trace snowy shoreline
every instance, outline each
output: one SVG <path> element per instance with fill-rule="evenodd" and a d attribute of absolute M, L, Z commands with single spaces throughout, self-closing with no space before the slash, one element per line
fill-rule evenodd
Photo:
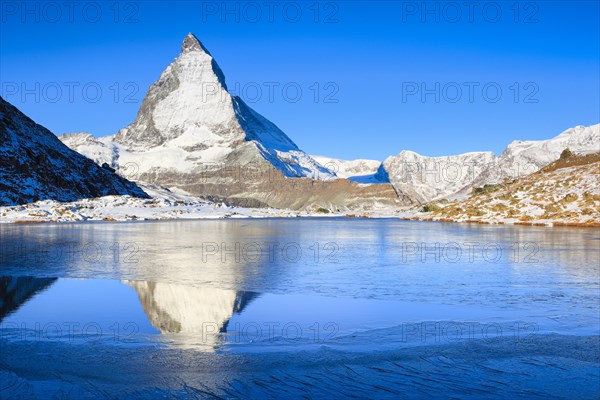
<path fill-rule="evenodd" d="M 64 203 L 48 200 L 22 205 L 0 207 L 0 224 L 76 223 L 87 222 L 141 222 L 206 220 L 225 219 L 253 219 L 303 218 L 394 219 L 408 221 L 493 225 L 510 225 L 548 227 L 568 226 L 573 227 L 600 227 L 600 223 L 584 223 L 576 221 L 558 221 L 544 220 L 522 221 L 512 218 L 455 219 L 440 217 L 433 217 L 431 213 L 423 212 L 418 209 L 385 209 L 357 212 L 329 212 L 284 210 L 269 208 L 256 209 L 233 207 L 218 203 L 212 203 L 198 199 L 192 201 L 174 200 L 161 198 L 139 199 L 126 196 L 108 196 L 100 198 Z"/>
<path fill-rule="evenodd" d="M 406 211 L 399 215 L 400 210 L 383 209 L 360 212 L 349 211 L 345 212 L 334 212 L 322 209 L 315 211 L 303 211 L 269 208 L 246 208 L 229 206 L 223 203 L 215 202 L 180 194 L 167 192 L 163 189 L 160 193 L 154 192 L 155 196 L 151 199 L 141 199 L 128 196 L 109 196 L 63 203 L 51 200 L 45 200 L 23 205 L 7 206 L 0 207 L 0 223 L 54 223 L 91 221 L 118 222 L 176 220 L 220 219 L 271 218 L 293 218 L 302 217 L 321 218 L 326 217 L 345 218 L 401 218 L 407 216 Z M 144 189 L 151 192 L 146 186 Z"/>

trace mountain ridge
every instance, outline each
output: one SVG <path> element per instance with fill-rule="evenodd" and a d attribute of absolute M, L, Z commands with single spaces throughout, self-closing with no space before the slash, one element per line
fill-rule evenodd
<path fill-rule="evenodd" d="M 576 151 L 590 151 L 598 142 L 597 126 L 570 128 L 556 137 L 541 141 L 512 141 L 499 156 L 491 152 L 471 152 L 450 156 L 428 157 L 407 149 L 380 162 L 373 160 L 339 160 L 322 156 L 311 156 L 303 151 L 273 123 L 251 108 L 240 98 L 228 92 L 223 71 L 204 45 L 191 32 L 183 40 L 181 52 L 150 87 L 133 122 L 112 136 L 101 138 L 67 136 L 60 137 L 66 144 L 101 163 L 107 163 L 125 177 L 139 181 L 183 190 L 191 194 L 231 199 L 253 207 L 343 207 L 360 204 L 360 196 L 367 196 L 366 203 L 372 203 L 371 191 L 376 202 L 388 203 L 396 196 L 395 204 L 424 203 L 442 198 L 466 197 L 472 188 L 533 172 L 555 160 L 567 146 Z M 333 184 L 328 188 L 310 181 L 333 182 L 340 179 L 349 182 Z M 345 190 L 351 201 L 345 200 L 334 190 Z M 236 175 L 246 175 L 245 180 L 231 175 L 231 170 L 242 170 Z M 366 189 L 361 186 L 374 184 L 392 186 Z M 303 179 L 308 181 L 287 182 L 286 178 Z M 321 197 L 317 191 L 326 190 Z M 575 141 L 572 136 L 583 136 Z"/>
<path fill-rule="evenodd" d="M 127 195 L 143 198 L 150 197 L 135 184 L 116 174 L 109 169 L 98 165 L 93 161 L 66 146 L 51 132 L 28 117 L 0 96 L 0 157 L 0 205 L 17 205 L 42 200 L 51 200 L 68 201 L 112 195 Z"/>
<path fill-rule="evenodd" d="M 506 179 L 521 177 L 534 172 L 559 159 L 561 153 L 568 148 L 576 154 L 585 154 L 600 151 L 600 124 L 589 126 L 578 126 L 568 129 L 549 139 L 525 141 L 516 140 L 510 143 L 498 157 L 492 152 L 470 152 L 452 156 L 428 157 L 409 150 L 403 150 L 398 155 L 389 157 L 385 160 L 378 174 L 387 175 L 395 189 L 422 203 L 445 198 L 458 198 L 466 196 L 474 187 L 499 183 Z"/>

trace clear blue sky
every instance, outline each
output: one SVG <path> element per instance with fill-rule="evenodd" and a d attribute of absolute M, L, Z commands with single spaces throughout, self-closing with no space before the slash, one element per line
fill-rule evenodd
<path fill-rule="evenodd" d="M 513 139 L 546 139 L 572 126 L 597 124 L 600 120 L 600 13 L 598 1 L 518 2 L 482 2 L 471 10 L 463 3 L 432 2 L 425 5 L 433 12 L 428 14 L 420 2 L 381 1 L 301 2 L 280 1 L 273 9 L 263 2 L 227 2 L 228 14 L 220 2 L 119 2 L 79 2 L 74 9 L 62 2 L 34 3 L 2 2 L 0 12 L 0 76 L 3 97 L 55 133 L 87 131 L 99 136 L 111 134 L 133 121 L 146 90 L 179 52 L 181 41 L 188 32 L 194 32 L 216 58 L 225 73 L 230 88 L 241 87 L 250 105 L 282 128 L 306 152 L 342 158 L 366 158 L 381 159 L 406 149 L 433 156 L 483 150 L 499 152 Z M 268 82 L 276 82 L 272 101 L 269 97 Z M 96 86 L 103 91 L 97 102 L 92 102 Z M 297 87 L 303 91 L 300 100 L 292 103 Z M 421 97 L 423 85 L 434 92 Z M 320 89 L 315 100 L 315 81 Z M 282 86 L 288 85 L 287 101 Z M 263 89 L 257 101 L 257 86 Z"/>

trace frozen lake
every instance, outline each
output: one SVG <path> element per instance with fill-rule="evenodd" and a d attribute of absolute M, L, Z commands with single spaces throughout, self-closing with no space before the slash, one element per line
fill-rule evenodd
<path fill-rule="evenodd" d="M 409 220 L 305 219 L 173 221 L 141 223 L 108 223 L 0 225 L 0 397 L 45 397 L 53 395 L 69 398 L 140 398 L 173 396 L 190 398 L 301 397 L 377 397 L 594 398 L 599 395 L 600 273 L 600 229 L 585 229 L 426 223 Z"/>

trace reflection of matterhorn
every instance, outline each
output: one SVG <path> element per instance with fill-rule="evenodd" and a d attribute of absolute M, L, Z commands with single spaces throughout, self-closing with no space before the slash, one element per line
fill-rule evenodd
<path fill-rule="evenodd" d="M 45 290 L 55 282 L 56 278 L 12 277 L 0 277 L 0 322 L 7 316 L 15 311 L 22 305 L 39 293 Z"/>
<path fill-rule="evenodd" d="M 254 293 L 225 290 L 208 287 L 198 287 L 158 282 L 131 281 L 124 282 L 135 289 L 145 312 L 151 324 L 163 334 L 202 334 L 208 332 L 212 333 L 215 326 L 217 332 L 225 332 L 230 318 L 236 313 L 241 311 L 255 295 Z M 205 335 L 204 344 L 211 345 L 216 343 L 216 335 Z"/>

